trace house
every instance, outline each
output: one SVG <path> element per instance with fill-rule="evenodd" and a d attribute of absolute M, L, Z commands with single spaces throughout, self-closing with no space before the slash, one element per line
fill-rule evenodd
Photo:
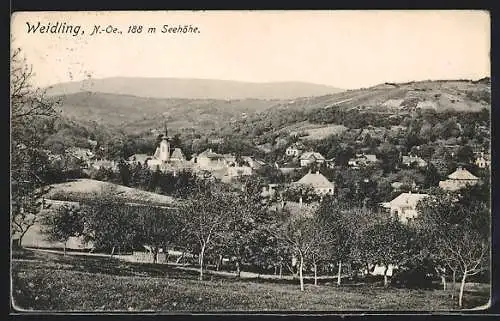
<path fill-rule="evenodd" d="M 334 195 L 335 187 L 333 183 L 329 181 L 326 177 L 317 171 L 314 173 L 310 172 L 296 182 L 291 184 L 299 184 L 312 186 L 318 195 Z"/>
<path fill-rule="evenodd" d="M 287 148 L 285 152 L 286 156 L 290 156 L 297 157 L 301 155 L 305 147 L 304 146 L 304 145 L 298 142 L 297 142 Z"/>
<path fill-rule="evenodd" d="M 479 156 L 476 157 L 475 162 L 474 162 L 476 166 L 483 169 L 485 168 L 489 168 L 491 165 L 490 155 L 485 155 L 484 152 L 481 152 Z"/>
<path fill-rule="evenodd" d="M 416 209 L 419 201 L 429 196 L 428 194 L 422 194 L 409 192 L 407 193 L 402 193 L 391 201 L 390 202 L 382 203 L 382 207 L 387 208 L 392 215 L 397 215 L 401 222 L 406 222 L 410 219 L 416 217 L 418 214 L 417 209 Z"/>
<path fill-rule="evenodd" d="M 402 156 L 402 164 L 408 167 L 410 167 L 414 164 L 419 167 L 425 167 L 427 166 L 427 162 L 419 156 L 413 155 L 409 154 L 411 155 L 406 156 Z"/>
<path fill-rule="evenodd" d="M 248 164 L 248 166 L 252 168 L 253 169 L 258 169 L 264 166 L 266 163 L 260 160 L 258 160 L 251 156 L 241 156 L 242 160 Z"/>
<path fill-rule="evenodd" d="M 325 163 L 326 159 L 320 153 L 316 152 L 304 152 L 300 157 L 300 166 L 303 167 L 313 164 L 321 164 Z"/>
<path fill-rule="evenodd" d="M 70 147 L 65 150 L 65 154 L 69 156 L 73 157 L 83 162 L 88 165 L 95 157 L 94 153 L 89 149 L 76 147 Z"/>
<path fill-rule="evenodd" d="M 135 164 L 146 165 L 149 160 L 152 159 L 152 156 L 145 154 L 135 154 L 131 156 L 128 159 L 129 164 Z"/>
<path fill-rule="evenodd" d="M 439 187 L 445 190 L 450 191 L 456 191 L 470 185 L 475 185 L 479 183 L 480 179 L 472 174 L 468 170 L 461 167 L 458 167 L 456 171 L 449 175 L 447 180 L 441 181 L 439 183 Z"/>
<path fill-rule="evenodd" d="M 262 191 L 260 195 L 263 197 L 270 198 L 272 198 L 276 193 L 277 187 L 278 189 L 278 184 L 268 184 L 268 187 L 264 186 L 262 187 Z"/>
<path fill-rule="evenodd" d="M 232 166 L 227 168 L 226 176 L 230 177 L 231 178 L 242 176 L 248 176 L 252 175 L 253 172 L 251 167 L 247 166 Z"/>
<path fill-rule="evenodd" d="M 335 166 L 335 159 L 333 158 L 329 159 L 327 159 L 326 158 L 325 163 L 327 167 L 328 168 L 333 169 Z"/>
<path fill-rule="evenodd" d="M 229 154 L 223 155 L 216 153 L 212 149 L 208 149 L 197 155 L 194 155 L 191 161 L 193 163 L 198 167 L 202 169 L 208 170 L 212 170 L 227 167 L 235 163 L 236 157 Z"/>
<path fill-rule="evenodd" d="M 356 168 L 364 167 L 378 162 L 376 155 L 371 154 L 367 154 L 361 153 L 363 154 L 356 154 L 354 158 L 349 159 L 348 164 L 349 167 Z"/>
<path fill-rule="evenodd" d="M 98 170 L 98 169 L 103 168 L 110 169 L 114 171 L 116 171 L 118 170 L 118 166 L 117 162 L 108 160 L 96 160 L 92 162 L 91 163 L 91 167 Z"/>

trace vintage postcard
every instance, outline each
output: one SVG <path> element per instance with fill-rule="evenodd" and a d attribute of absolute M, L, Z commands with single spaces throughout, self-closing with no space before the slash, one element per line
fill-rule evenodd
<path fill-rule="evenodd" d="M 491 304 L 491 219 L 490 196 L 491 140 L 490 17 L 487 11 L 390 11 L 219 11 L 15 12 L 11 20 L 11 313 L 69 312 L 214 313 L 223 312 L 296 313 L 315 311 L 325 313 L 395 311 L 462 311 L 487 309 Z"/>

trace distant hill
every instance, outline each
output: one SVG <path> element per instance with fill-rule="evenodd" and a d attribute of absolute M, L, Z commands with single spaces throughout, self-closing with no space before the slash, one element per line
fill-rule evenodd
<path fill-rule="evenodd" d="M 315 97 L 301 98 L 289 101 L 277 107 L 291 110 L 296 109 L 309 110 L 317 108 L 338 108 L 368 110 L 378 110 L 386 112 L 395 112 L 414 109 L 433 109 L 437 111 L 451 110 L 462 111 L 479 111 L 484 108 L 490 108 L 491 100 L 491 83 L 488 77 L 477 81 L 463 80 L 443 80 L 402 83 L 386 83 L 367 88 L 346 91 L 334 94 Z"/>
<path fill-rule="evenodd" d="M 265 118 L 267 123 L 270 119 L 285 118 L 293 111 L 309 111 L 317 109 L 335 108 L 380 111 L 391 115 L 416 109 L 433 109 L 439 112 L 447 110 L 466 111 L 478 111 L 491 106 L 491 83 L 487 77 L 478 81 L 459 80 L 441 81 L 423 81 L 400 84 L 388 83 L 366 88 L 319 96 L 277 100 L 251 99 L 198 99 L 150 98 L 127 95 L 85 91 L 59 96 L 62 102 L 61 108 L 63 115 L 78 121 L 94 121 L 104 126 L 122 129 L 128 132 L 141 132 L 161 127 L 166 120 L 169 128 L 182 130 L 203 129 L 207 130 L 224 128 L 234 122 L 253 119 L 253 115 L 260 114 L 259 118 Z"/>
<path fill-rule="evenodd" d="M 138 78 L 118 77 L 116 78 L 92 79 L 76 82 L 61 83 L 50 87 L 47 91 L 48 95 L 67 95 L 85 91 L 122 95 L 131 95 L 140 97 L 157 98 L 207 99 L 246 99 L 250 98 L 257 99 L 289 99 L 337 93 L 343 90 L 330 86 L 301 82 L 280 82 L 258 83 L 223 80 L 167 78 Z"/>
<path fill-rule="evenodd" d="M 84 122 L 93 121 L 105 126 L 123 129 L 130 132 L 149 130 L 162 126 L 167 120 L 169 128 L 175 129 L 204 128 L 220 128 L 233 121 L 241 119 L 250 114 L 263 111 L 281 102 L 280 100 L 262 100 L 254 99 L 232 100 L 196 99 L 169 99 L 149 98 L 125 95 L 89 92 L 79 92 L 57 97 L 61 102 L 60 110 L 64 116 L 77 121 Z"/>

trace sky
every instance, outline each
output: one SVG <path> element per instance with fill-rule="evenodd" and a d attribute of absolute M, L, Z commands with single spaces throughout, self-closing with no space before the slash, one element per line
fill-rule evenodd
<path fill-rule="evenodd" d="M 386 82 L 402 82 L 435 79 L 479 79 L 490 75 L 490 19 L 487 11 L 465 11 L 409 10 L 403 11 L 239 11 L 78 12 L 35 12 L 14 14 L 11 23 L 11 48 L 20 48 L 35 72 L 34 84 L 43 87 L 62 82 L 77 81 L 89 78 L 127 77 L 203 78 L 257 82 L 298 81 L 329 85 L 345 89 L 361 88 Z M 80 25 L 84 33 L 75 36 L 71 33 L 27 33 L 28 24 Z M 199 33 L 161 33 L 163 25 L 176 26 L 180 24 L 199 28 Z M 105 28 L 110 25 L 123 33 L 91 35 L 95 24 Z M 142 33 L 127 33 L 130 25 L 143 25 Z M 156 33 L 147 32 L 150 27 L 156 27 Z"/>

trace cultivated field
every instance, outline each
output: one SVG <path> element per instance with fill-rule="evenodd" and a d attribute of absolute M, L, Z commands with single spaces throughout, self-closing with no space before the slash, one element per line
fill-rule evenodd
<path fill-rule="evenodd" d="M 158 311 L 166 312 L 197 311 L 335 311 L 413 310 L 418 311 L 444 311 L 456 309 L 455 301 L 451 299 L 449 292 L 438 289 L 432 290 L 417 290 L 390 288 L 385 289 L 377 283 L 365 284 L 347 284 L 339 287 L 330 283 L 320 285 L 306 284 L 305 291 L 300 292 L 296 281 L 286 280 L 236 279 L 235 277 L 207 275 L 205 281 L 198 281 L 196 272 L 181 270 L 173 266 L 121 262 L 113 258 L 81 256 L 63 256 L 59 254 L 23 250 L 14 252 L 12 265 L 13 297 L 16 309 L 39 311 Z M 466 308 L 485 304 L 489 297 L 489 287 L 485 285 L 468 285 L 464 298 Z"/>

